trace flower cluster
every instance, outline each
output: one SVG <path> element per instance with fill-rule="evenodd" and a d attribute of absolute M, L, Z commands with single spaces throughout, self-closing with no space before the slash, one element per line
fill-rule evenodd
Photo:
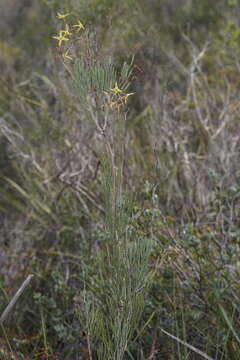
<path fill-rule="evenodd" d="M 74 60 L 73 49 L 72 45 L 76 39 L 83 39 L 84 37 L 83 33 L 82 33 L 85 29 L 85 27 L 80 20 L 73 24 L 69 24 L 66 20 L 72 13 L 65 13 L 57 12 L 57 18 L 64 23 L 65 28 L 62 27 L 58 35 L 54 35 L 53 38 L 58 41 L 58 48 L 60 48 L 60 56 L 63 62 L 67 69 L 69 69 L 67 63 Z M 124 89 L 119 88 L 118 82 L 116 82 L 114 87 L 102 92 L 106 95 L 103 107 L 120 110 L 123 106 L 127 104 L 129 97 L 134 93 L 126 93 Z M 92 76 L 91 69 L 89 69 L 90 77 Z M 76 34 L 78 35 L 76 38 Z"/>
<path fill-rule="evenodd" d="M 65 29 L 60 30 L 58 35 L 53 36 L 53 40 L 54 39 L 58 41 L 58 47 L 61 47 L 63 42 L 68 42 L 73 34 L 73 32 L 79 33 L 80 31 L 86 29 L 80 20 L 78 20 L 77 24 L 70 25 L 66 23 L 65 25 Z M 71 60 L 73 59 L 72 55 L 68 52 L 70 52 L 70 48 L 67 48 L 65 52 L 62 53 L 62 57 L 63 61 Z M 63 14 L 59 12 L 57 14 L 57 18 L 64 21 L 69 15 L 70 17 L 70 13 L 67 13 Z"/>
<path fill-rule="evenodd" d="M 133 93 L 126 93 L 121 89 L 119 87 L 116 81 L 114 89 L 113 87 L 110 91 L 106 91 L 104 92 L 107 96 L 109 100 L 104 106 L 112 109 L 116 109 L 118 110 L 128 103 L 128 98 L 133 95 L 135 94 Z"/>

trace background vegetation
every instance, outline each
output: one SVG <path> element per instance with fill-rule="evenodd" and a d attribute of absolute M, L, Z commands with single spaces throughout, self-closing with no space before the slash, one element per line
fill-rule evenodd
<path fill-rule="evenodd" d="M 127 0 L 123 1 L 103 0 L 1 0 L 0 5 L 0 253 L 0 315 L 24 279 L 31 273 L 34 278 L 0 329 L 0 359 L 62 359 L 66 360 L 95 359 L 113 360 L 128 359 L 201 359 L 238 360 L 240 355 L 239 220 L 240 175 L 239 168 L 240 130 L 239 111 L 240 45 L 239 2 L 234 0 Z M 54 37 L 61 29 L 65 20 L 57 20 L 56 13 L 69 13 L 70 26 L 80 19 L 86 28 L 75 38 L 70 48 L 75 60 L 63 63 L 61 49 Z M 117 84 L 124 93 L 111 91 Z M 124 96 L 133 92 L 125 105 Z"/>

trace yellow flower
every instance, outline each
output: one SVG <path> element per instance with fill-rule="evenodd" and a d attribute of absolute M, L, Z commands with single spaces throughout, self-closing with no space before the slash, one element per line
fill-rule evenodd
<path fill-rule="evenodd" d="M 69 49 L 62 55 L 64 60 L 72 60 L 73 59 L 71 55 L 68 55 L 69 51 Z"/>
<path fill-rule="evenodd" d="M 66 34 L 64 33 L 66 32 L 62 30 L 61 32 L 60 30 L 59 36 L 53 36 L 53 40 L 54 39 L 58 40 L 58 46 L 62 46 L 61 45 L 63 41 L 67 41 L 70 40 L 66 37 L 65 36 Z"/>
<path fill-rule="evenodd" d="M 61 20 L 64 19 L 70 15 L 70 13 L 62 14 L 59 12 L 57 12 L 57 18 Z"/>
<path fill-rule="evenodd" d="M 85 29 L 84 25 L 79 21 L 78 20 L 78 24 L 72 26 L 73 28 L 77 28 L 77 32 L 78 32 L 82 29 Z"/>
<path fill-rule="evenodd" d="M 66 25 L 66 30 L 61 30 L 60 32 L 60 36 L 63 36 L 61 35 L 66 36 L 70 36 L 73 34 L 69 32 L 69 27 L 67 23 Z"/>
<path fill-rule="evenodd" d="M 120 94 L 123 92 L 121 89 L 120 90 L 117 84 L 117 81 L 115 84 L 115 87 L 111 89 L 111 93 L 112 91 L 115 95 Z"/>

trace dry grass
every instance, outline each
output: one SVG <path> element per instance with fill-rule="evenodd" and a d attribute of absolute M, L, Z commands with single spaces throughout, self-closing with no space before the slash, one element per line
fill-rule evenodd
<path fill-rule="evenodd" d="M 71 1 L 72 10 L 63 0 L 61 10 L 57 1 L 37 2 L 20 4 L 10 0 L 3 9 L 0 27 L 2 31 L 0 61 L 4 69 L 0 76 L 0 154 L 1 178 L 0 216 L 1 314 L 23 278 L 32 273 L 36 276 L 29 297 L 23 295 L 10 316 L 11 320 L 1 333 L 1 350 L 18 354 L 18 358 L 46 359 L 191 359 L 238 360 L 240 351 L 239 328 L 239 159 L 239 108 L 238 93 L 239 67 L 239 32 L 236 15 L 238 5 L 224 5 L 220 22 L 216 5 L 208 12 L 208 1 L 203 1 L 194 8 L 184 3 L 151 1 L 151 7 L 143 1 L 128 0 L 121 5 L 108 0 L 91 2 L 87 5 Z M 79 16 L 88 29 L 80 39 L 75 37 L 70 49 L 73 56 L 85 59 L 80 68 L 77 91 L 72 77 L 76 75 L 69 61 L 63 66 L 57 43 L 51 38 L 62 26 L 56 19 L 56 10 L 71 11 L 73 25 Z M 131 86 L 118 96 L 113 90 L 124 59 L 135 53 L 133 72 L 126 75 Z M 104 59 L 110 59 L 116 72 L 108 90 L 103 85 Z M 138 241 L 154 244 L 146 259 L 135 252 Z M 128 93 L 133 94 L 125 108 L 124 96 Z M 118 333 L 123 318 L 126 326 L 122 334 Z M 84 72 L 87 91 L 80 83 Z M 153 271 L 150 289 L 145 285 Z M 145 269 L 141 274 L 136 264 Z M 96 80 L 96 88 L 88 86 Z M 22 23 L 23 15 L 30 21 Z M 44 32 L 37 30 L 40 23 Z"/>

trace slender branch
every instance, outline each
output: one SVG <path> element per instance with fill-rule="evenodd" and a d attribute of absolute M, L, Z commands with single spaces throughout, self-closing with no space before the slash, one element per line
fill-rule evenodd
<path fill-rule="evenodd" d="M 205 359 L 210 360 L 215 360 L 209 356 L 205 353 L 193 346 L 186 342 L 171 334 L 164 330 L 165 329 L 160 328 L 160 329 L 163 333 L 167 335 L 173 339 L 177 341 L 191 350 L 200 355 Z"/>
<path fill-rule="evenodd" d="M 6 319 L 8 315 L 11 311 L 19 298 L 25 289 L 29 284 L 34 275 L 31 274 L 26 278 L 18 290 L 15 294 L 10 302 L 2 314 L 0 318 L 0 324 L 1 326 Z"/>

